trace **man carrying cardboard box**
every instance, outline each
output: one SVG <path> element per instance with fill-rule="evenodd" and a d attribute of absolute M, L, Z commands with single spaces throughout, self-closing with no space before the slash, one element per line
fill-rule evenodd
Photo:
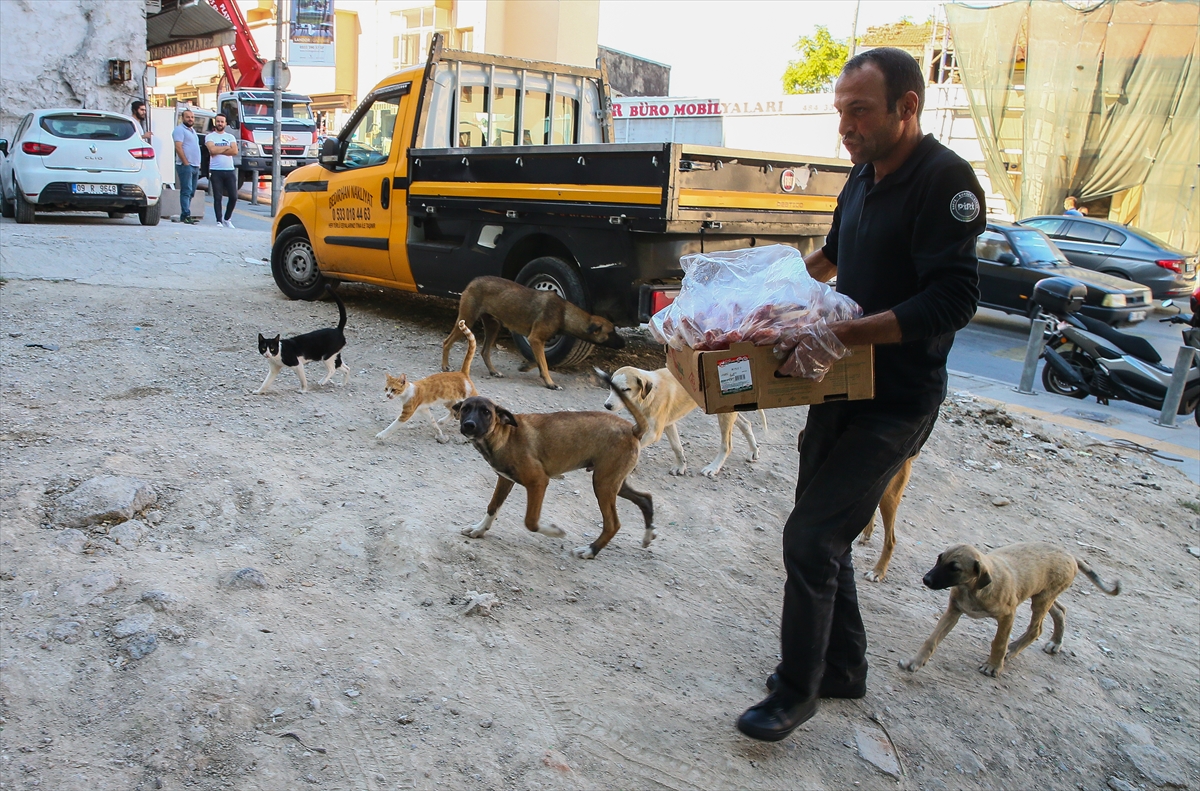
<path fill-rule="evenodd" d="M 865 695 L 867 670 L 865 633 L 856 596 L 850 544 L 873 516 L 890 478 L 927 440 L 946 392 L 946 360 L 956 332 L 973 318 L 979 297 L 975 241 L 986 225 L 982 191 L 970 165 L 919 128 L 925 83 L 918 63 L 902 50 L 878 47 L 848 61 L 834 87 L 840 134 L 855 166 L 840 195 L 825 246 L 805 257 L 808 272 L 823 282 L 837 275 L 837 289 L 862 305 L 864 318 L 811 328 L 848 346 L 875 344 L 875 399 L 811 405 L 801 447 L 795 506 L 785 525 L 783 544 L 787 574 L 781 628 L 781 661 L 766 684 L 773 693 L 741 715 L 736 726 L 747 736 L 766 741 L 780 741 L 817 712 L 819 697 L 861 698 Z"/>

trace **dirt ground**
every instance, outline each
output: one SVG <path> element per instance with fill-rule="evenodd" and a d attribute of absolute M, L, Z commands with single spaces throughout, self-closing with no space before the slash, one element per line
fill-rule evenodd
<path fill-rule="evenodd" d="M 576 560 L 569 551 L 597 533 L 599 514 L 584 471 L 551 483 L 545 515 L 569 533 L 556 541 L 523 530 L 524 495 L 516 492 L 484 540 L 459 535 L 482 514 L 496 478 L 471 445 L 436 442 L 429 424 L 414 421 L 384 443 L 373 438 L 396 414 L 383 395 L 383 372 L 434 373 L 455 306 L 442 301 L 347 285 L 349 385 L 298 393 L 295 374 L 284 371 L 268 396 L 250 396 L 267 371 L 254 346 L 257 331 L 301 332 L 334 323 L 334 304 L 289 302 L 274 288 L 267 269 L 232 257 L 228 283 L 169 287 L 10 280 L 0 290 L 0 788 L 90 789 L 716 788 L 1107 788 L 1200 785 L 1200 561 L 1187 547 L 1200 545 L 1197 490 L 1182 474 L 1155 461 L 953 393 L 916 468 L 900 512 L 899 547 L 885 583 L 858 582 L 870 645 L 869 693 L 862 701 L 831 701 L 787 741 L 770 746 L 742 738 L 732 726 L 740 711 L 763 696 L 763 680 L 776 663 L 782 582 L 780 530 L 791 505 L 803 408 L 771 410 L 760 462 L 748 463 L 741 436 L 720 479 L 668 476 L 672 455 L 665 440 L 644 452 L 633 481 L 655 498 L 658 539 L 644 551 L 637 509 L 621 500 L 624 529 L 595 561 Z M 1082 576 L 1062 598 L 1068 620 L 1064 652 L 1054 657 L 1032 647 L 994 680 L 977 673 L 995 624 L 964 619 L 923 670 L 912 676 L 895 666 L 927 636 L 948 597 L 919 583 L 941 549 L 959 541 L 993 548 L 1020 540 L 1047 540 L 1075 552 L 1124 589 L 1116 599 L 1099 594 Z M 148 480 L 159 498 L 141 517 L 149 531 L 130 549 L 94 527 L 81 554 L 57 544 L 56 499 L 101 473 Z M 517 412 L 600 408 L 605 396 L 580 369 L 555 374 L 564 391 L 545 391 L 508 345 L 495 356 L 505 379 L 490 381 L 476 361 L 480 391 Z M 717 448 L 716 419 L 695 413 L 680 425 L 693 470 L 708 462 Z M 588 363 L 659 367 L 662 353 L 637 335 L 624 353 L 597 352 Z M 157 650 L 133 660 L 114 626 L 151 615 Z M 860 756 L 881 733 L 900 757 L 895 779 Z M 245 566 L 261 571 L 266 588 L 224 589 L 218 581 Z M 467 615 L 468 591 L 495 594 L 497 606 Z M 860 572 L 876 560 L 882 530 L 857 553 Z M 93 600 L 81 585 L 110 579 Z"/>

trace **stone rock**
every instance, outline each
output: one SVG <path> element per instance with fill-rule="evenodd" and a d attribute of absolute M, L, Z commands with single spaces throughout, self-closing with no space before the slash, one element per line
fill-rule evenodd
<path fill-rule="evenodd" d="M 64 527 L 81 528 L 105 522 L 121 522 L 129 519 L 157 500 L 157 495 L 147 482 L 132 477 L 103 475 L 86 481 L 71 492 L 59 497 L 57 504 L 57 521 Z"/>
<path fill-rule="evenodd" d="M 963 755 L 955 766 L 960 773 L 973 776 L 981 773 L 985 771 L 985 767 L 974 754 L 968 752 Z"/>
<path fill-rule="evenodd" d="M 87 537 L 81 530 L 70 528 L 61 531 L 55 538 L 54 544 L 61 549 L 73 554 L 82 554 L 87 541 Z"/>
<path fill-rule="evenodd" d="M 1189 546 L 1187 549 L 1188 553 L 1195 557 L 1200 558 L 1200 546 Z"/>
<path fill-rule="evenodd" d="M 268 587 L 267 581 L 262 572 L 251 567 L 246 567 L 225 575 L 220 582 L 221 587 L 230 590 L 237 590 L 257 588 L 264 589 Z"/>
<path fill-rule="evenodd" d="M 131 616 L 119 622 L 112 627 L 112 633 L 115 638 L 126 638 L 138 633 L 147 631 L 154 621 L 154 616 L 149 613 L 142 612 Z"/>
<path fill-rule="evenodd" d="M 68 583 L 64 587 L 62 594 L 66 600 L 76 605 L 85 605 L 93 602 L 104 594 L 115 590 L 120 584 L 120 577 L 110 571 L 105 570 L 93 573 Z"/>
<path fill-rule="evenodd" d="M 1006 498 L 1002 497 L 996 497 L 992 499 L 991 504 L 996 507 L 1004 507 L 1010 505 L 1010 501 Z"/>
<path fill-rule="evenodd" d="M 157 648 L 157 636 L 153 633 L 145 632 L 141 632 L 136 634 L 127 641 L 121 647 L 121 651 L 127 655 L 131 660 L 138 660 L 154 652 Z"/>
<path fill-rule="evenodd" d="M 112 527 L 108 533 L 108 538 L 126 550 L 133 550 L 137 548 L 139 542 L 147 531 L 146 525 L 137 520 L 131 520 Z"/>
<path fill-rule="evenodd" d="M 493 723 L 492 719 L 487 718 L 479 721 L 479 727 L 485 729 L 489 729 L 492 727 Z"/>
<path fill-rule="evenodd" d="M 1120 683 L 1115 680 L 1107 677 L 1101 677 L 1099 681 L 1101 687 L 1107 691 L 1111 691 L 1120 687 Z"/>
<path fill-rule="evenodd" d="M 901 771 L 898 758 L 885 734 L 877 728 L 867 726 L 861 727 L 855 726 L 855 740 L 860 757 L 894 779 L 900 779 Z"/>
<path fill-rule="evenodd" d="M 1143 725 L 1139 723 L 1119 722 L 1119 726 L 1134 743 L 1145 745 L 1153 745 L 1153 739 L 1148 729 Z"/>
<path fill-rule="evenodd" d="M 153 609 L 160 612 L 166 612 L 172 610 L 179 603 L 179 599 L 173 594 L 159 590 L 150 590 L 142 593 L 140 599 L 141 602 L 146 604 Z"/>
<path fill-rule="evenodd" d="M 1111 776 L 1106 780 L 1107 784 L 1112 791 L 1136 791 L 1136 789 L 1133 785 L 1121 778 L 1115 776 Z"/>
<path fill-rule="evenodd" d="M 1187 779 L 1168 754 L 1152 744 L 1125 744 L 1120 746 L 1120 751 L 1131 761 L 1138 771 L 1158 787 L 1188 788 Z"/>
<path fill-rule="evenodd" d="M 82 639 L 81 624 L 75 621 L 64 620 L 57 623 L 50 629 L 49 636 L 55 639 L 68 644 L 73 644 L 78 642 Z"/>

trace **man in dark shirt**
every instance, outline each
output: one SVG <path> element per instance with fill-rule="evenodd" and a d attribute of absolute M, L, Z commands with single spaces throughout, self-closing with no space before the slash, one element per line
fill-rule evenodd
<path fill-rule="evenodd" d="M 873 517 L 886 486 L 904 462 L 918 452 L 931 431 L 947 387 L 946 360 L 956 332 L 972 319 L 979 299 L 975 242 L 986 221 L 981 188 L 969 164 L 920 130 L 919 117 L 924 97 L 924 79 L 915 59 L 900 49 L 880 48 L 861 53 L 846 64 L 836 84 L 834 104 L 840 115 L 839 131 L 855 165 L 841 193 L 825 247 L 806 256 L 808 272 L 822 282 L 837 275 L 837 288 L 863 306 L 864 318 L 819 327 L 845 345 L 875 344 L 875 399 L 867 401 L 835 402 L 811 406 L 801 446 L 795 506 L 785 525 L 783 544 L 787 575 L 781 629 L 781 661 L 766 683 L 772 694 L 740 716 L 737 728 L 750 737 L 768 741 L 781 740 L 816 713 L 819 697 L 861 698 L 866 694 L 866 637 L 858 607 L 850 544 Z"/>

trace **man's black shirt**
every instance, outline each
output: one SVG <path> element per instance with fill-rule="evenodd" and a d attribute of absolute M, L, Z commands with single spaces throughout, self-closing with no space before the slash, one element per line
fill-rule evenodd
<path fill-rule="evenodd" d="M 928 134 L 899 168 L 876 183 L 872 163 L 854 166 L 840 195 L 823 253 L 837 268 L 837 290 L 856 300 L 867 316 L 892 309 L 901 327 L 902 343 L 875 347 L 875 400 L 880 403 L 930 412 L 946 397 L 946 361 L 956 332 L 972 319 L 979 300 L 976 239 L 986 226 L 986 214 L 982 190 L 969 164 Z"/>

